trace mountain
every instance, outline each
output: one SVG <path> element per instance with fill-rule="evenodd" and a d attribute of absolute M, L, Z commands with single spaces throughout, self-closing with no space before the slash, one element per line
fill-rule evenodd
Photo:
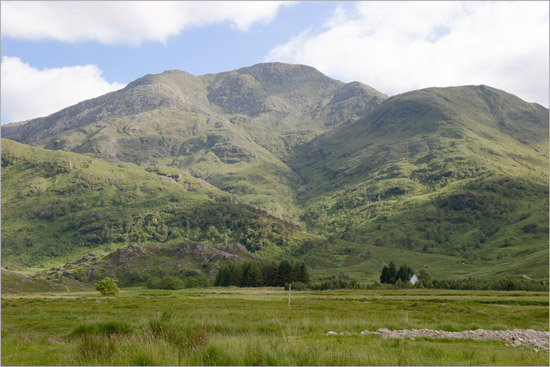
<path fill-rule="evenodd" d="M 468 86 L 448 88 L 432 88 L 406 93 L 390 98 L 361 120 L 335 129 L 317 138 L 296 151 L 291 159 L 287 159 L 288 165 L 305 180 L 304 192 L 306 197 L 368 180 L 377 181 L 404 178 L 410 178 L 409 191 L 413 189 L 422 192 L 449 182 L 491 171 L 497 171 L 514 176 L 527 176 L 544 181 L 548 179 L 548 110 L 536 104 L 529 104 L 510 94 L 485 86 Z M 472 167 L 476 173 L 470 172 Z"/>
<path fill-rule="evenodd" d="M 107 254 L 122 246 L 134 243 L 171 244 L 190 240 L 225 248 L 228 243 L 240 243 L 251 251 L 264 256 L 270 256 L 299 243 L 301 234 L 299 228 L 241 201 L 241 199 L 217 189 L 203 180 L 189 176 L 186 172 L 167 167 L 145 168 L 130 163 L 114 164 L 76 153 L 41 149 L 2 139 L 2 266 L 14 269 L 57 267 L 90 253 Z"/>
<path fill-rule="evenodd" d="M 529 253 L 533 262 L 519 267 L 525 271 L 533 266 L 542 269 L 541 277 L 548 272 L 548 110 L 536 104 L 529 104 L 510 94 L 484 85 L 447 88 L 432 88 L 406 93 L 388 99 L 361 119 L 351 124 L 341 126 L 314 139 L 293 154 L 286 162 L 305 181 L 296 198 L 304 211 L 302 219 L 310 231 L 349 240 L 427 253 L 434 253 L 462 257 L 469 263 L 508 264 L 508 270 L 512 273 L 513 263 Z"/>
<path fill-rule="evenodd" d="M 338 82 L 307 66 L 267 63 L 223 73 L 195 76 L 178 70 L 142 77 L 119 91 L 72 106 L 47 117 L 2 126 L 3 137 L 39 147 L 33 148 L 7 140 L 2 140 L 3 264 L 22 268 L 52 266 L 89 281 L 89 270 L 119 268 L 124 265 L 113 260 L 113 252 L 138 243 L 153 261 L 137 260 L 128 266 L 144 263 L 152 270 L 163 246 L 175 251 L 186 243 L 203 243 L 214 251 L 225 251 L 229 243 L 241 243 L 255 257 L 306 261 L 314 276 L 351 274 L 360 279 L 376 280 L 382 266 L 392 260 L 429 268 L 437 277 L 468 276 L 491 277 L 516 276 L 548 278 L 548 211 L 549 109 L 526 102 L 506 92 L 483 85 L 424 89 L 388 97 L 363 84 Z M 90 251 L 99 257 L 73 265 Z M 189 259 L 188 269 L 200 269 L 202 262 Z M 210 272 L 217 262 L 205 265 Z M 170 264 L 171 273 L 180 271 Z M 60 268 L 67 261 L 70 268 Z"/>
<path fill-rule="evenodd" d="M 298 213 L 293 188 L 301 183 L 298 176 L 283 163 L 283 158 L 294 148 L 337 125 L 355 120 L 388 97 L 365 85 L 356 82 L 347 84 L 334 80 L 308 66 L 268 63 L 223 73 L 195 76 L 182 71 L 168 71 L 158 75 L 148 75 L 131 83 L 123 89 L 67 108 L 46 117 L 2 126 L 2 137 L 43 148 L 83 153 L 113 162 L 130 162 L 147 167 L 159 165 L 188 170 L 193 176 L 202 178 L 225 191 L 239 195 L 248 201 L 279 216 L 292 217 Z"/>

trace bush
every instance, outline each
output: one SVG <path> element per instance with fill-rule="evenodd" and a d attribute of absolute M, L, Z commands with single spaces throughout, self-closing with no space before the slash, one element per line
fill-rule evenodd
<path fill-rule="evenodd" d="M 117 296 L 119 292 L 119 290 L 116 283 L 117 281 L 109 277 L 107 277 L 102 280 L 96 283 L 96 290 L 100 292 L 102 296 Z"/>
<path fill-rule="evenodd" d="M 152 289 L 160 289 L 161 279 L 158 277 L 152 277 L 148 279 L 145 284 L 147 288 Z"/>
<path fill-rule="evenodd" d="M 171 290 L 175 290 L 183 288 L 184 285 L 182 280 L 179 278 L 175 276 L 170 276 L 166 277 L 161 280 L 159 288 L 162 289 Z"/>
<path fill-rule="evenodd" d="M 187 288 L 195 288 L 208 287 L 209 283 L 207 278 L 203 276 L 193 276 L 189 277 L 186 277 L 184 281 L 184 287 Z"/>

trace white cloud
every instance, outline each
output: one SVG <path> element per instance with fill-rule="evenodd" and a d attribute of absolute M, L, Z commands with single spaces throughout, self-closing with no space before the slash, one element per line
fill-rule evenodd
<path fill-rule="evenodd" d="M 549 93 L 549 2 L 361 2 L 356 4 L 354 14 L 339 8 L 321 31 L 315 33 L 309 30 L 272 49 L 265 59 L 310 65 L 333 77 L 346 81 L 359 80 L 391 95 L 425 87 L 477 84 L 485 84 L 508 91 L 530 102 L 537 102 L 548 107 Z"/>
<path fill-rule="evenodd" d="M 28 40 L 38 40 L 51 39 L 73 43 L 84 41 L 96 41 L 106 44 L 125 44 L 138 45 L 144 41 L 155 41 L 166 42 L 168 37 L 180 34 L 184 29 L 227 22 L 233 27 L 242 31 L 248 30 L 255 22 L 267 23 L 275 17 L 280 7 L 293 4 L 289 2 L 225 2 L 149 1 L 117 1 L 75 2 L 71 1 L 7 2 L 3 1 L 2 5 L 1 26 L 2 36 Z"/>
<path fill-rule="evenodd" d="M 93 98 L 124 87 L 121 83 L 109 83 L 101 77 L 102 71 L 96 65 L 74 66 L 39 70 L 23 62 L 19 58 L 3 56 L 1 64 L 1 90 L 2 122 L 15 122 L 37 117 L 45 116 L 86 99 Z"/>

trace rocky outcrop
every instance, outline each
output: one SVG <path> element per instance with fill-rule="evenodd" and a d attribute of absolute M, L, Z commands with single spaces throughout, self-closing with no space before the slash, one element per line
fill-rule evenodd
<path fill-rule="evenodd" d="M 193 276 L 202 275 L 212 278 L 221 263 L 233 262 L 237 263 L 256 258 L 249 253 L 244 246 L 237 244 L 230 245 L 226 250 L 218 249 L 204 243 L 191 241 L 185 241 L 180 243 L 167 244 L 134 244 L 123 246 L 104 256 L 89 254 L 76 261 L 67 264 L 62 268 L 52 268 L 48 275 L 52 278 L 66 277 L 88 282 L 94 282 L 106 276 L 113 277 L 119 280 L 119 284 L 123 286 L 145 281 L 152 276 L 162 277 L 171 275 L 184 276 Z"/>

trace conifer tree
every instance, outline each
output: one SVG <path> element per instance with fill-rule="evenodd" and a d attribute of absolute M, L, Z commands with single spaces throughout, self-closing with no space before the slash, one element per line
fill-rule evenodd
<path fill-rule="evenodd" d="M 386 284 L 390 283 L 389 278 L 389 270 L 388 266 L 384 266 L 381 272 L 380 279 L 380 283 L 385 284 Z"/>
<path fill-rule="evenodd" d="M 306 263 L 301 263 L 298 267 L 296 282 L 297 281 L 304 283 L 309 283 L 310 278 L 309 273 L 305 264 Z"/>
<path fill-rule="evenodd" d="M 291 280 L 291 266 L 289 262 L 285 260 L 284 260 L 280 262 L 278 272 L 278 280 L 279 286 L 284 286 L 284 284 L 289 283 Z"/>
<path fill-rule="evenodd" d="M 262 270 L 259 265 L 258 263 L 254 262 L 252 263 L 251 263 L 247 273 L 247 280 L 248 286 L 253 287 L 259 287 L 263 285 L 263 277 Z"/>
<path fill-rule="evenodd" d="M 397 272 L 395 264 L 393 262 L 390 262 L 388 269 L 388 283 L 395 284 L 395 283 L 397 279 Z"/>

